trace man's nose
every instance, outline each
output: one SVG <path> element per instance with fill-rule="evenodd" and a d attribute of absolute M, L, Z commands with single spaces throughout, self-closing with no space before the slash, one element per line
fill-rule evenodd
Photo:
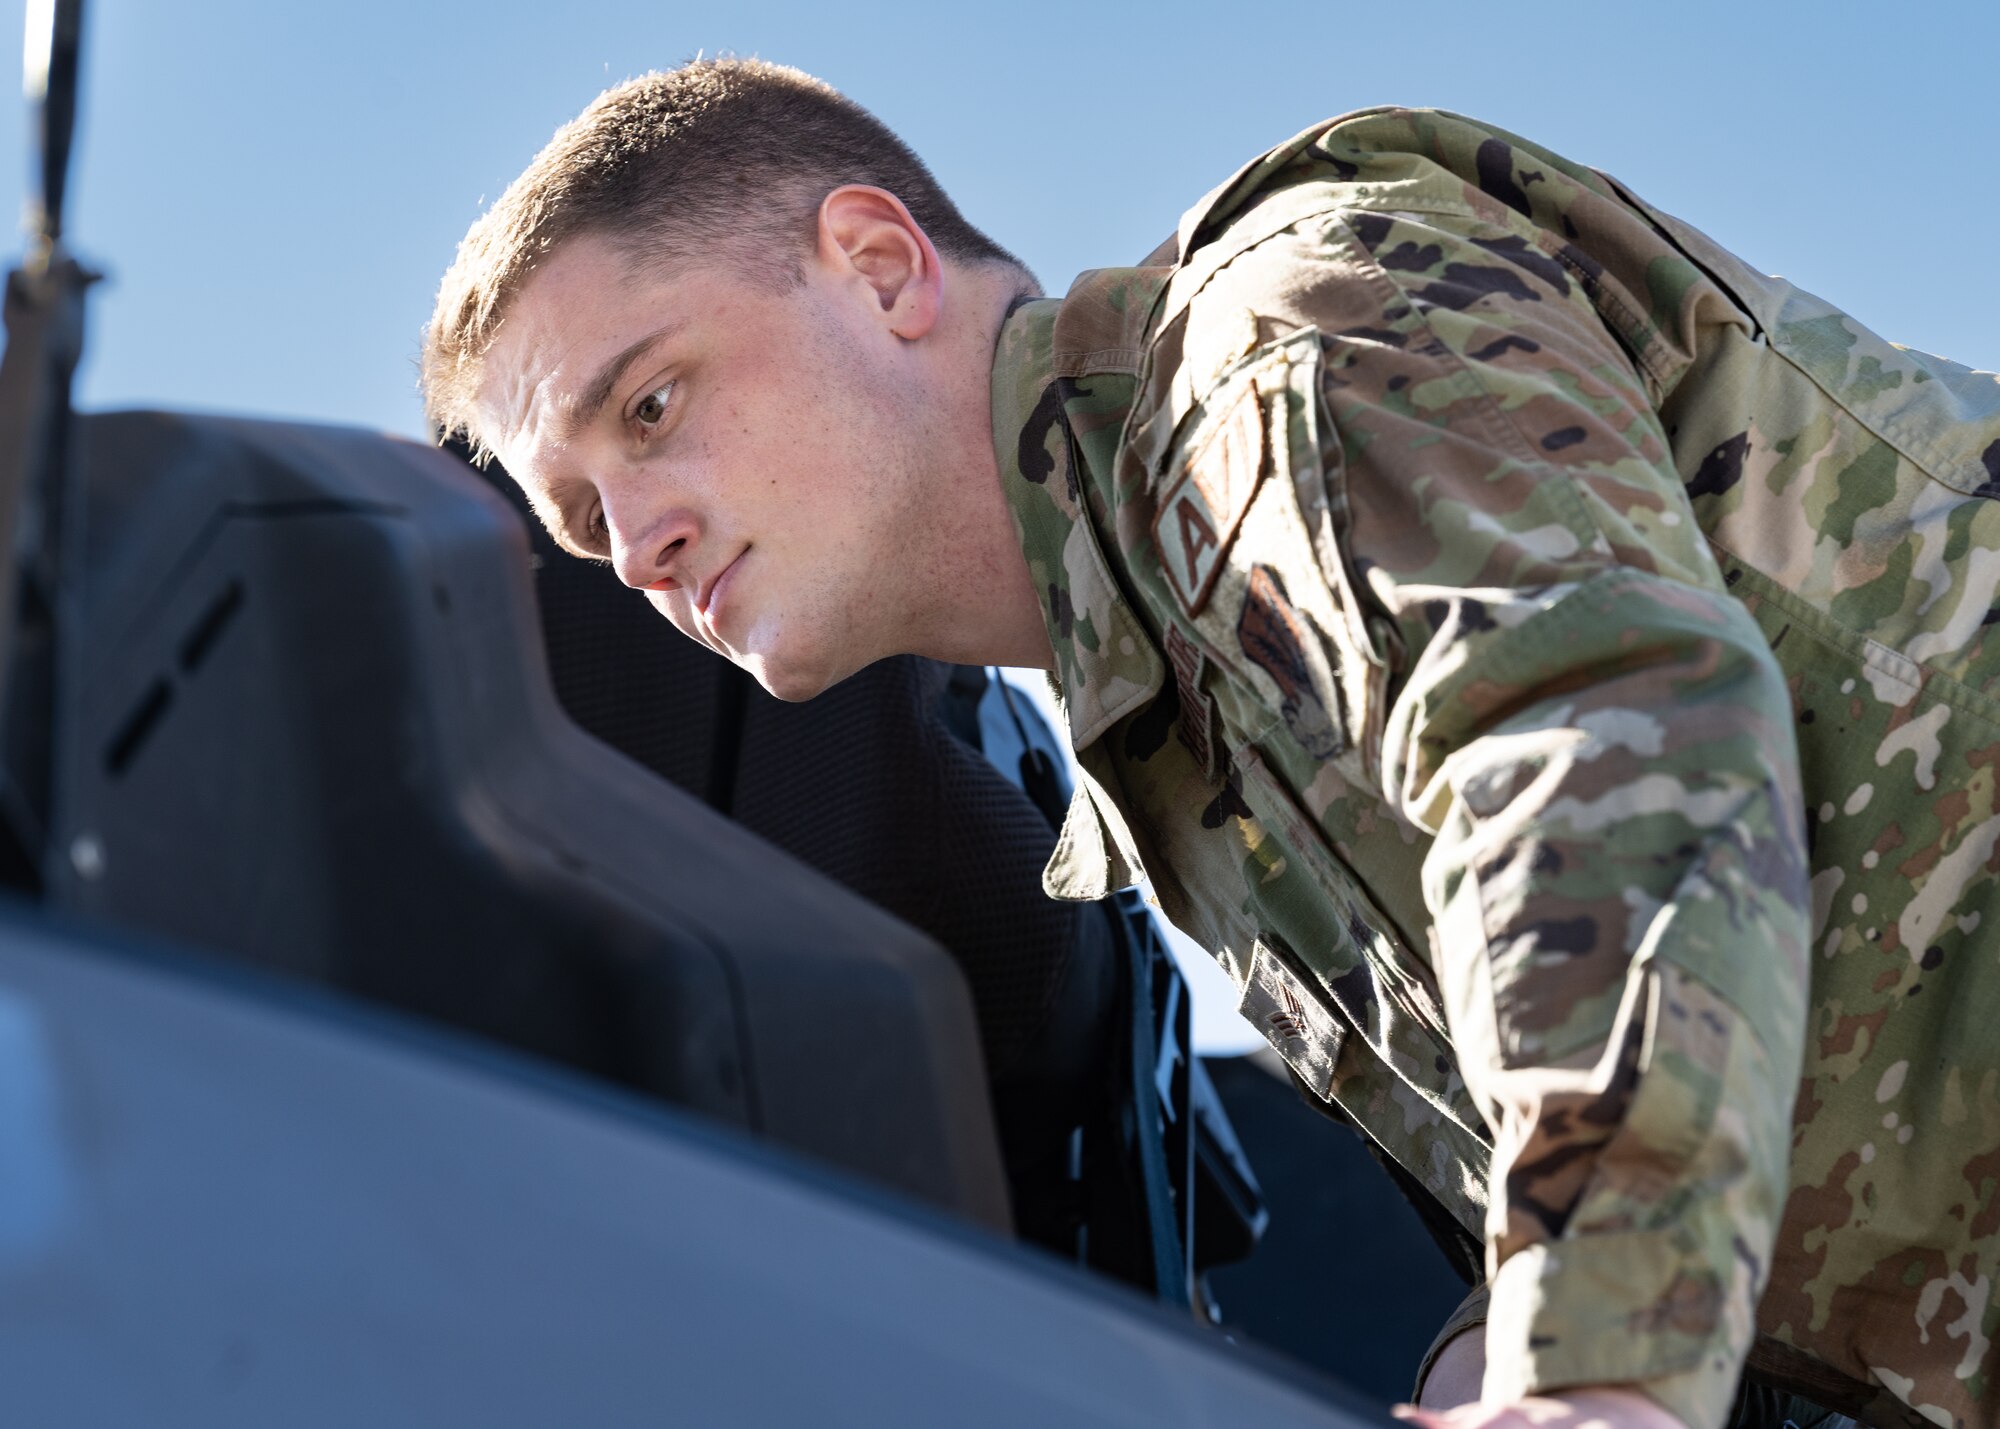
<path fill-rule="evenodd" d="M 688 572 L 687 559 L 696 541 L 696 524 L 688 513 L 676 511 L 652 512 L 619 512 L 607 504 L 604 519 L 609 531 L 614 569 L 623 583 L 635 589 L 676 589 Z"/>

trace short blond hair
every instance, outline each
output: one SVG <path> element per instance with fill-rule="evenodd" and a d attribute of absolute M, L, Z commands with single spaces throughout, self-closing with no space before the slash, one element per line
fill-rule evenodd
<path fill-rule="evenodd" d="M 753 60 L 721 58 L 645 75 L 609 89 L 562 129 L 469 231 L 441 283 L 419 363 L 427 414 L 440 440 L 464 435 L 477 451 L 484 447 L 475 420 L 482 360 L 497 334 L 509 301 L 541 260 L 568 238 L 585 233 L 607 237 L 639 263 L 717 262 L 781 287 L 797 284 L 814 240 L 819 202 L 834 188 L 851 182 L 880 186 L 900 198 L 942 256 L 966 262 L 1019 263 L 964 219 L 918 157 L 879 120 L 826 84 L 798 70 Z"/>

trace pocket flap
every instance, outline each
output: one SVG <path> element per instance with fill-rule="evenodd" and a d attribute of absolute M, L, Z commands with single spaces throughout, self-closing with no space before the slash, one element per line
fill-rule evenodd
<path fill-rule="evenodd" d="M 1312 990 L 1308 984 L 1264 938 L 1254 943 L 1253 955 L 1239 1005 L 1240 1012 L 1258 1028 L 1311 1091 L 1324 1100 L 1332 1100 L 1334 1072 L 1347 1031 L 1345 1023 Z"/>

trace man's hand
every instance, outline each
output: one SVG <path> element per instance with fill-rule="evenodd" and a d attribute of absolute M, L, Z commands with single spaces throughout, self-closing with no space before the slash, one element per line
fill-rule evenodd
<path fill-rule="evenodd" d="M 1399 1405 L 1392 1411 L 1400 1418 L 1423 1429 L 1688 1429 L 1681 1420 L 1642 1392 L 1622 1386 L 1594 1386 L 1558 1391 L 1512 1403 L 1481 1399 L 1481 1387 L 1486 1365 L 1483 1325 L 1474 1325 L 1448 1340 L 1431 1364 L 1421 1387 L 1423 1406 Z"/>
<path fill-rule="evenodd" d="M 1614 1386 L 1598 1386 L 1559 1391 L 1510 1403 L 1477 1400 L 1446 1409 L 1398 1405 L 1393 1412 L 1397 1417 L 1425 1429 L 1688 1429 L 1681 1420 L 1638 1390 Z"/>

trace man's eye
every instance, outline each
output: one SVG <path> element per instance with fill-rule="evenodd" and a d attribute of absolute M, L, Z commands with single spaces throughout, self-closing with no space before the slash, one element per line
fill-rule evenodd
<path fill-rule="evenodd" d="M 635 409 L 634 415 L 637 421 L 646 426 L 656 425 L 663 417 L 675 383 L 670 381 L 642 398 Z"/>
<path fill-rule="evenodd" d="M 594 507 L 585 525 L 586 537 L 592 548 L 600 548 L 608 539 L 608 529 L 601 507 Z"/>

